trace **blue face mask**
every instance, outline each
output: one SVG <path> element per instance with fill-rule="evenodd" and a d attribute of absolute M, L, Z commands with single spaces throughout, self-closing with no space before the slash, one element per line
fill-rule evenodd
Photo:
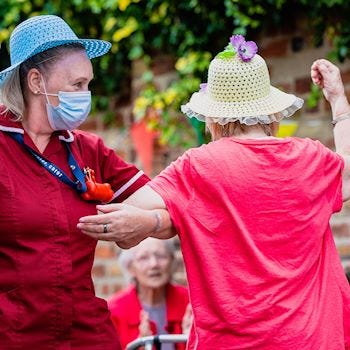
<path fill-rule="evenodd" d="M 91 109 L 91 91 L 71 92 L 67 92 L 59 91 L 58 94 L 51 94 L 47 93 L 45 88 L 45 93 L 41 93 L 46 95 L 47 103 L 47 108 L 48 120 L 53 130 L 72 130 L 78 127 L 86 120 Z M 55 107 L 49 101 L 48 96 L 57 96 L 59 100 L 59 105 Z"/>

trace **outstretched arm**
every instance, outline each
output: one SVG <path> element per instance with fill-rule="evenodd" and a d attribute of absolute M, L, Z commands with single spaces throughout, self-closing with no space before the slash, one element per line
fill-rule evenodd
<path fill-rule="evenodd" d="M 98 240 L 115 241 L 121 248 L 126 249 L 136 245 L 144 239 L 148 237 L 153 237 L 161 239 L 166 239 L 174 236 L 176 233 L 173 229 L 169 213 L 166 209 L 163 199 L 152 189 L 146 185 L 137 191 L 121 204 L 98 205 L 97 208 L 101 215 L 93 215 L 80 218 L 79 222 L 77 226 L 82 232 Z"/>
<path fill-rule="evenodd" d="M 346 96 L 340 73 L 339 68 L 330 62 L 324 59 L 319 59 L 314 62 L 311 68 L 311 77 L 314 83 L 323 89 L 323 94 L 330 104 L 332 110 L 333 120 L 335 122 L 334 129 L 334 137 L 336 152 L 342 156 L 345 162 L 343 174 L 343 182 L 342 191 L 343 201 L 350 199 L 350 106 Z"/>

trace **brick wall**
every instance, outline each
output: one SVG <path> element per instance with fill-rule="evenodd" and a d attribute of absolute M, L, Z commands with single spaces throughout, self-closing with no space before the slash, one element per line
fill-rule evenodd
<path fill-rule="evenodd" d="M 315 59 L 326 57 L 331 48 L 326 41 L 322 47 L 316 48 L 312 46 L 312 39 L 306 31 L 300 30 L 283 33 L 271 33 L 257 40 L 260 50 L 260 54 L 266 59 L 270 72 L 272 84 L 288 92 L 292 92 L 301 97 L 307 98 L 310 90 L 310 66 Z M 119 250 L 113 243 L 99 242 L 96 252 L 96 257 L 93 272 L 97 295 L 107 298 L 122 287 L 124 282 L 121 272 L 116 260 Z M 334 148 L 329 105 L 321 98 L 317 107 L 310 109 L 305 106 L 294 118 L 298 123 L 298 128 L 295 136 L 317 138 L 328 147 Z M 344 266 L 350 269 L 350 204 L 345 204 L 343 210 L 330 219 L 339 253 L 342 259 Z M 130 159 L 130 142 L 127 134 L 120 134 L 119 130 L 115 129 L 104 130 L 100 122 L 96 130 L 104 137 L 107 143 L 113 147 L 123 156 Z M 165 86 L 174 78 L 174 74 L 171 70 L 171 58 L 163 57 L 154 64 L 154 70 L 158 86 Z M 178 150 L 167 150 L 165 154 L 163 149 L 156 149 L 155 165 L 156 173 L 166 166 L 170 161 L 180 154 Z M 340 66 L 347 89 L 348 96 L 350 96 L 350 61 L 338 66 Z M 141 63 L 137 63 L 134 70 L 133 89 L 135 94 L 140 87 L 140 76 L 144 68 Z M 181 283 L 186 283 L 181 257 L 180 250 L 177 255 L 178 267 L 174 278 Z M 131 108 L 124 108 L 124 113 L 129 113 Z M 138 160 L 131 159 L 140 167 Z M 127 116 L 123 116 L 124 120 L 129 120 Z"/>

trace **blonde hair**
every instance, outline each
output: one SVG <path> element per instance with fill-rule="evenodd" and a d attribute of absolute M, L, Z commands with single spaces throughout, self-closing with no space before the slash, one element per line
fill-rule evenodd
<path fill-rule="evenodd" d="M 0 99 L 2 104 L 6 107 L 3 112 L 3 114 L 7 113 L 8 111 L 12 112 L 15 116 L 14 121 L 21 121 L 23 117 L 23 112 L 25 107 L 25 103 L 24 98 L 21 87 L 20 78 L 19 67 L 16 67 L 13 71 L 5 81 L 1 87 L 0 92 Z"/>
<path fill-rule="evenodd" d="M 14 121 L 22 121 L 25 109 L 27 88 L 27 78 L 29 70 L 33 68 L 37 69 L 45 76 L 47 76 L 50 69 L 53 64 L 58 61 L 61 56 L 68 51 L 86 50 L 81 43 L 71 43 L 49 49 L 31 57 L 25 61 L 18 67 L 15 68 L 0 87 L 0 95 L 1 103 L 6 107 L 2 113 L 3 115 L 10 111 L 15 115 Z"/>
<path fill-rule="evenodd" d="M 229 137 L 247 133 L 249 129 L 254 128 L 261 128 L 267 136 L 274 136 L 277 131 L 277 123 L 266 124 L 262 124 L 250 125 L 242 124 L 238 121 L 228 123 L 224 125 L 218 123 L 214 123 L 206 121 L 206 126 L 210 133 L 213 141 L 218 140 L 223 137 Z"/>

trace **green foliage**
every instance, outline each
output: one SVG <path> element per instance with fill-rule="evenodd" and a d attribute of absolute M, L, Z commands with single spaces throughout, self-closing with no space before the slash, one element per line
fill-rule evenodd
<path fill-rule="evenodd" d="M 322 92 L 320 88 L 317 86 L 313 84 L 311 84 L 310 89 L 310 93 L 306 101 L 307 107 L 310 109 L 315 108 L 320 100 L 322 96 Z"/>
<path fill-rule="evenodd" d="M 160 143 L 175 146 L 181 145 L 186 148 L 200 144 L 204 142 L 204 124 L 193 121 L 189 121 L 179 114 L 181 105 L 186 103 L 190 95 L 197 90 L 201 81 L 198 76 L 204 74 L 208 67 L 212 55 L 208 52 L 190 52 L 178 59 L 175 65 L 179 78 L 173 81 L 168 88 L 162 91 L 157 90 L 152 78 L 152 74 L 149 70 L 144 74 L 145 87 L 135 101 L 134 110 L 134 114 L 137 119 L 147 118 L 148 124 L 152 129 L 160 131 Z M 194 127 L 191 130 L 190 126 Z"/>
<path fill-rule="evenodd" d="M 210 59 L 227 45 L 229 38 L 232 34 L 242 34 L 253 39 L 265 29 L 279 28 L 287 25 L 297 18 L 307 13 L 308 26 L 314 34 L 314 45 L 321 45 L 324 39 L 334 43 L 335 47 L 332 58 L 342 61 L 350 55 L 350 2 L 346 0 L 205 0 L 84 0 L 1 0 L 0 5 L 0 37 L 1 49 L 0 70 L 9 66 L 8 41 L 11 32 L 19 22 L 31 16 L 42 14 L 56 14 L 63 17 L 73 28 L 78 36 L 104 39 L 112 42 L 111 53 L 93 61 L 95 74 L 95 78 L 91 88 L 94 93 L 94 111 L 105 110 L 108 122 L 112 120 L 116 103 L 130 98 L 130 76 L 132 61 L 143 60 L 150 69 L 144 76 L 145 86 L 135 103 L 135 119 L 146 117 L 149 109 L 155 110 L 159 117 L 150 121 L 151 127 L 162 131 L 160 141 L 173 145 L 181 144 L 186 147 L 203 140 L 200 136 L 203 126 L 193 121 L 189 122 L 179 116 L 180 105 L 186 102 L 191 94 L 199 89 L 199 83 L 206 80 L 206 72 Z M 178 77 L 165 91 L 158 91 L 152 72 L 153 58 L 160 54 L 165 55 L 170 54 L 175 58 Z"/>

